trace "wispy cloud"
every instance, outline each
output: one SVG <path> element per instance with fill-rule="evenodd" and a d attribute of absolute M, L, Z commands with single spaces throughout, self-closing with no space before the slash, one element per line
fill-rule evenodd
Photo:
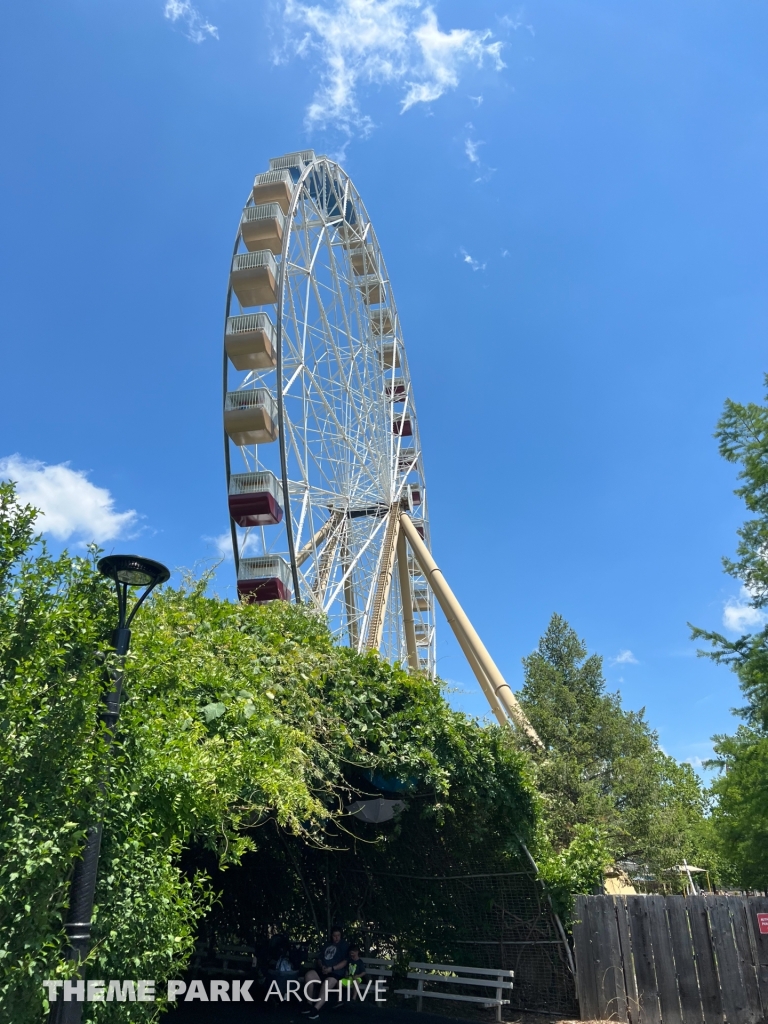
<path fill-rule="evenodd" d="M 207 20 L 193 5 L 189 0 L 166 0 L 164 11 L 164 17 L 174 23 L 180 23 L 188 39 L 197 44 L 201 43 L 207 39 L 212 38 L 218 39 L 218 29 Z"/>
<path fill-rule="evenodd" d="M 768 620 L 768 615 L 755 607 L 751 604 L 749 591 L 743 586 L 738 597 L 730 597 L 725 603 L 723 613 L 723 624 L 725 628 L 732 632 L 743 634 L 752 630 L 761 628 Z"/>
<path fill-rule="evenodd" d="M 532 36 L 536 36 L 533 24 L 526 24 L 522 9 L 517 14 L 513 15 L 505 14 L 499 17 L 499 23 L 507 30 L 516 31 L 521 28 L 528 30 Z"/>
<path fill-rule="evenodd" d="M 466 250 L 462 248 L 461 251 L 463 258 L 463 262 L 471 266 L 471 267 L 474 272 L 479 271 L 485 271 L 487 263 L 481 263 L 470 255 Z"/>
<path fill-rule="evenodd" d="M 482 105 L 484 99 L 483 95 L 473 96 L 470 95 L 469 98 L 478 108 Z"/>
<path fill-rule="evenodd" d="M 478 148 L 485 143 L 481 141 L 475 141 L 468 137 L 465 141 L 465 153 L 469 161 L 479 166 L 480 160 L 478 153 Z"/>
<path fill-rule="evenodd" d="M 611 665 L 628 664 L 637 664 L 639 663 L 637 659 L 634 655 L 631 650 L 621 650 L 617 656 L 611 659 Z"/>
<path fill-rule="evenodd" d="M 215 536 L 203 536 L 202 540 L 216 551 L 217 556 L 226 561 L 233 561 L 233 554 L 231 533 L 228 531 Z M 251 531 L 241 551 L 241 555 L 256 556 L 262 553 L 261 539 L 257 531 Z"/>
<path fill-rule="evenodd" d="M 102 543 L 124 536 L 137 524 L 138 516 L 134 509 L 118 513 L 114 508 L 114 501 L 108 489 L 98 487 L 89 481 L 85 472 L 71 469 L 68 463 L 50 465 L 15 454 L 0 460 L 0 479 L 11 479 L 16 483 L 18 498 L 25 504 L 30 504 L 40 509 L 44 516 L 38 521 L 38 527 L 58 540 L 67 541 L 73 536 L 85 543 L 91 542 Z"/>
<path fill-rule="evenodd" d="M 501 57 L 502 41 L 494 41 L 490 30 L 451 29 L 445 33 L 440 27 L 434 9 L 422 0 L 330 0 L 324 3 L 306 4 L 296 0 L 284 0 L 284 17 L 288 32 L 287 49 L 300 57 L 320 57 L 320 83 L 306 112 L 307 128 L 337 127 L 349 135 L 369 133 L 373 126 L 371 119 L 361 111 L 359 95 L 363 87 L 374 84 L 396 85 L 401 89 L 401 114 L 421 103 L 431 103 L 458 85 L 466 66 L 482 67 L 487 64 L 499 71 L 505 66 Z"/>

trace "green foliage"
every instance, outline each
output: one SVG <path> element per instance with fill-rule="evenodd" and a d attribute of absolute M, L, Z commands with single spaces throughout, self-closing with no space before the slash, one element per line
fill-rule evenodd
<path fill-rule="evenodd" d="M 692 639 L 705 641 L 710 649 L 698 653 L 729 667 L 736 673 L 747 703 L 735 711 L 747 724 L 738 728 L 734 736 L 714 736 L 716 756 L 710 766 L 721 769 L 711 788 L 714 802 L 711 825 L 713 846 L 723 879 L 733 885 L 763 889 L 768 885 L 768 787 L 766 771 L 768 752 L 768 627 L 732 641 L 717 632 L 692 627 Z M 751 403 L 744 405 L 727 400 L 716 433 L 720 452 L 728 461 L 739 466 L 737 493 L 753 516 L 738 531 L 737 560 L 723 559 L 725 570 L 743 583 L 754 609 L 765 608 L 768 597 L 768 407 Z"/>
<path fill-rule="evenodd" d="M 734 736 L 715 736 L 715 758 L 712 765 L 721 769 L 711 788 L 716 798 L 712 813 L 712 840 L 715 851 L 719 857 L 718 873 L 725 884 L 746 888 L 763 889 L 766 881 L 766 844 L 768 840 L 768 735 L 741 725 Z"/>
<path fill-rule="evenodd" d="M 587 824 L 576 824 L 573 829 L 573 837 L 568 845 L 558 852 L 553 849 L 539 855 L 538 863 L 539 875 L 546 885 L 558 914 L 567 922 L 571 917 L 575 893 L 587 894 L 597 891 L 602 884 L 604 871 L 612 861 L 612 854 L 605 835 L 600 828 Z"/>
<path fill-rule="evenodd" d="M 546 748 L 535 754 L 536 783 L 545 800 L 545 827 L 551 853 L 545 847 L 540 857 L 548 877 L 559 887 L 557 872 L 573 867 L 575 881 L 590 891 L 603 868 L 606 849 L 614 858 L 635 860 L 659 874 L 685 857 L 693 861 L 700 854 L 705 802 L 699 782 L 689 764 L 679 764 L 660 749 L 656 733 L 649 728 L 643 713 L 623 710 L 619 694 L 606 691 L 600 656 L 588 654 L 585 644 L 562 617 L 554 614 L 537 650 L 524 660 L 525 683 L 518 697 Z"/>
<path fill-rule="evenodd" d="M 744 583 L 756 608 L 763 607 L 768 601 L 768 562 L 764 556 L 768 546 L 768 407 L 752 403 L 742 404 L 727 400 L 716 433 L 720 454 L 728 461 L 740 466 L 738 477 L 743 483 L 734 493 L 743 499 L 748 511 L 756 514 L 754 518 L 747 520 L 737 532 L 740 539 L 737 550 L 738 560 L 723 559 L 726 571 Z M 768 374 L 764 380 L 768 388 Z"/>
<path fill-rule="evenodd" d="M 501 864 L 514 855 L 518 837 L 533 841 L 538 811 L 527 762 L 506 729 L 485 729 L 448 707 L 436 682 L 333 645 L 324 621 L 306 609 L 281 603 L 260 607 L 221 602 L 206 595 L 206 579 L 159 592 L 143 608 L 135 625 L 115 746 L 109 753 L 98 713 L 110 656 L 104 653 L 114 616 L 114 595 L 89 558 L 53 557 L 32 536 L 35 511 L 19 507 L 8 484 L 0 492 L 0 936 L 0 1017 L 22 1024 L 38 1021 L 45 1010 L 41 981 L 65 973 L 63 923 L 71 871 L 89 824 L 104 817 L 104 831 L 89 977 L 165 979 L 180 974 L 215 893 L 202 867 L 213 873 L 269 853 L 277 842 L 287 856 L 343 847 L 365 851 L 369 864 L 467 863 L 481 855 Z M 409 809 L 377 843 L 348 834 L 341 811 L 351 795 L 363 793 L 371 772 L 408 782 Z M 106 1021 L 150 1020 L 162 1004 L 86 1004 L 86 1020 Z"/>

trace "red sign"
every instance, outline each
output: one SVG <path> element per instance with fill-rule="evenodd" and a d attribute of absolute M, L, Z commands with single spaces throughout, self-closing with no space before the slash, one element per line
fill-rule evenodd
<path fill-rule="evenodd" d="M 764 934 L 768 935 L 768 913 L 757 913 L 757 920 L 760 934 Z"/>

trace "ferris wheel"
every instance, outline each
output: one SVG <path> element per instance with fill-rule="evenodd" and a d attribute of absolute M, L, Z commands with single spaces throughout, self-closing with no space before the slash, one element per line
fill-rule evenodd
<path fill-rule="evenodd" d="M 392 286 L 371 220 L 350 178 L 335 161 L 304 150 L 270 160 L 269 170 L 257 175 L 239 222 L 230 272 L 226 308 L 223 373 L 225 454 L 231 534 L 240 600 L 263 602 L 278 599 L 307 603 L 325 614 L 335 637 L 360 651 L 376 649 L 386 658 L 435 674 L 434 597 L 418 562 L 408 550 L 398 524 L 404 510 L 427 549 L 430 543 L 423 460 L 411 378 Z"/>

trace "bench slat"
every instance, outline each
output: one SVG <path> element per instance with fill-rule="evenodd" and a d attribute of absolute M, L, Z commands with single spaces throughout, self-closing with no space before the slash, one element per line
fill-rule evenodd
<path fill-rule="evenodd" d="M 514 977 L 514 971 L 503 969 L 483 969 L 456 965 L 432 964 L 410 962 L 408 965 L 409 970 L 422 969 L 432 971 L 466 972 L 472 974 L 491 975 L 495 977 Z"/>
<path fill-rule="evenodd" d="M 492 997 L 469 996 L 451 993 L 441 993 L 433 991 L 419 991 L 415 989 L 399 989 L 394 992 L 407 997 L 428 997 L 441 998 L 451 1000 L 467 1001 L 479 1003 L 489 1006 L 494 1006 L 509 1005 L 510 1000 L 490 998 Z"/>
<path fill-rule="evenodd" d="M 479 979 L 456 977 L 450 977 L 439 975 L 423 973 L 410 972 L 406 975 L 408 979 L 426 982 L 426 981 L 453 984 L 488 987 L 507 990 L 511 990 L 513 986 L 512 982 L 490 979 Z"/>

